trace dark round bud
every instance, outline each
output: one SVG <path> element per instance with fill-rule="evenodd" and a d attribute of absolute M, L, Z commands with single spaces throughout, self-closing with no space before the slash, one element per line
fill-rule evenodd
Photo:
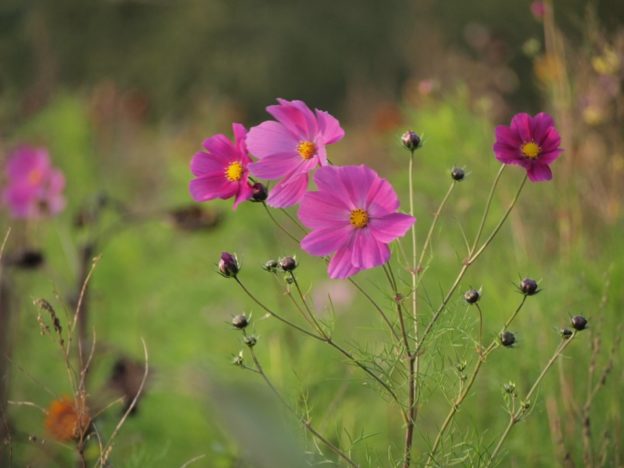
<path fill-rule="evenodd" d="M 573 335 L 573 331 L 568 328 L 562 328 L 560 331 L 560 333 L 563 339 L 568 339 Z"/>
<path fill-rule="evenodd" d="M 578 331 L 580 331 L 586 329 L 588 321 L 583 316 L 577 315 L 578 316 L 574 316 L 571 320 L 571 324 L 574 329 Z"/>
<path fill-rule="evenodd" d="M 456 181 L 460 181 L 464 179 L 465 175 L 465 171 L 461 168 L 456 167 L 451 170 L 451 175 L 452 179 Z"/>
<path fill-rule="evenodd" d="M 237 259 L 235 255 L 227 252 L 222 252 L 218 265 L 219 272 L 225 277 L 236 277 L 240 270 L 240 266 Z"/>
<path fill-rule="evenodd" d="M 231 322 L 234 327 L 238 329 L 245 329 L 249 324 L 249 320 L 244 314 L 240 314 L 235 316 L 234 316 Z"/>
<path fill-rule="evenodd" d="M 251 201 L 256 202 L 262 202 L 266 200 L 268 196 L 268 191 L 266 187 L 261 183 L 258 182 L 251 185 L 252 193 Z"/>
<path fill-rule="evenodd" d="M 514 345 L 516 341 L 515 335 L 511 332 L 510 331 L 506 331 L 500 334 L 500 342 L 503 346 L 508 347 L 510 347 Z"/>
<path fill-rule="evenodd" d="M 422 142 L 420 136 L 413 131 L 407 131 L 401 136 L 401 140 L 404 146 L 409 150 L 413 152 L 421 146 Z"/>
<path fill-rule="evenodd" d="M 244 337 L 244 342 L 247 346 L 252 347 L 254 347 L 257 343 L 257 337 L 253 335 L 249 335 Z"/>
<path fill-rule="evenodd" d="M 524 278 L 520 284 L 520 291 L 527 296 L 531 296 L 537 294 L 540 290 L 536 281 L 530 278 Z"/>
<path fill-rule="evenodd" d="M 279 265 L 281 269 L 287 272 L 293 271 L 297 268 L 298 264 L 295 258 L 290 256 L 282 258 L 279 261 Z"/>
<path fill-rule="evenodd" d="M 276 271 L 279 266 L 279 262 L 273 259 L 269 259 L 271 260 L 266 261 L 263 266 L 262 268 L 266 271 L 273 273 L 276 272 Z"/>
<path fill-rule="evenodd" d="M 481 296 L 480 292 L 475 289 L 470 289 L 464 293 L 464 298 L 466 302 L 470 304 L 474 304 L 478 302 L 479 301 Z"/>

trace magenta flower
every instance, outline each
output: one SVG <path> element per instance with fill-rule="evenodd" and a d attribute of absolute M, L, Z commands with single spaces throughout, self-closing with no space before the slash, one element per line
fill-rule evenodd
<path fill-rule="evenodd" d="M 411 216 L 397 212 L 399 205 L 398 197 L 388 181 L 379 177 L 375 171 L 363 165 L 338 167 L 328 166 L 320 168 L 313 177 L 319 190 L 315 192 L 307 192 L 302 199 L 298 215 L 303 224 L 313 230 L 301 240 L 301 247 L 311 255 L 320 256 L 334 254 L 328 266 L 328 273 L 331 278 L 347 278 L 362 270 L 372 268 L 386 263 L 390 256 L 389 243 L 398 238 L 403 236 L 416 220 Z"/>
<path fill-rule="evenodd" d="M 65 178 L 61 171 L 52 167 L 47 150 L 43 148 L 36 148 L 28 146 L 22 146 L 11 152 L 5 169 L 7 178 L 7 185 L 2 194 L 3 203 L 7 205 L 12 216 L 16 218 L 37 218 L 47 215 L 54 215 L 60 213 L 65 206 L 65 200 L 63 196 L 63 191 L 65 187 Z"/>
<path fill-rule="evenodd" d="M 197 177 L 189 183 L 189 189 L 192 197 L 195 201 L 202 202 L 218 198 L 222 199 L 235 198 L 234 209 L 243 201 L 248 200 L 252 195 L 252 189 L 248 181 L 248 165 L 251 161 L 246 146 L 245 140 L 247 132 L 243 125 L 234 122 L 232 126 L 234 137 L 233 143 L 225 135 L 217 134 L 205 140 L 203 144 L 206 151 L 200 151 L 193 156 L 190 166 L 192 173 Z"/>
<path fill-rule="evenodd" d="M 343 138 L 344 132 L 337 120 L 328 113 L 317 109 L 313 113 L 303 101 L 278 99 L 279 105 L 268 106 L 267 110 L 277 121 L 266 121 L 250 129 L 247 141 L 250 152 L 260 160 L 251 164 L 250 169 L 254 176 L 266 179 L 282 179 L 270 191 L 267 203 L 271 206 L 281 208 L 293 205 L 300 201 L 307 189 L 309 172 L 319 166 L 328 165 L 325 146 L 336 142 Z"/>
<path fill-rule="evenodd" d="M 552 117 L 545 113 L 539 113 L 533 117 L 525 113 L 520 113 L 513 117 L 510 126 L 496 126 L 496 140 L 493 146 L 493 150 L 498 160 L 505 164 L 513 164 L 522 166 L 527 170 L 528 178 L 534 182 L 552 180 L 552 173 L 549 165 L 556 160 L 563 151 L 560 147 L 560 137 L 555 127 Z"/>

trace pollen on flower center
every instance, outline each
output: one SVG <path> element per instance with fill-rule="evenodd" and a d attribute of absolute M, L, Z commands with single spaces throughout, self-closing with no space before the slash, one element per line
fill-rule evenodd
<path fill-rule="evenodd" d="M 301 157 L 305 160 L 312 158 L 316 153 L 317 149 L 315 144 L 310 141 L 305 140 L 298 143 L 297 147 L 297 151 Z"/>
<path fill-rule="evenodd" d="M 523 155 L 528 158 L 533 159 L 537 158 L 541 152 L 541 147 L 533 141 L 525 143 L 520 148 Z"/>
<path fill-rule="evenodd" d="M 369 216 L 366 210 L 357 208 L 359 209 L 352 210 L 350 214 L 350 224 L 356 228 L 360 229 L 367 226 L 369 220 Z"/>
<path fill-rule="evenodd" d="M 241 162 L 235 161 L 228 165 L 225 171 L 225 175 L 227 180 L 231 182 L 235 182 L 239 181 L 242 177 L 243 172 L 243 168 Z"/>

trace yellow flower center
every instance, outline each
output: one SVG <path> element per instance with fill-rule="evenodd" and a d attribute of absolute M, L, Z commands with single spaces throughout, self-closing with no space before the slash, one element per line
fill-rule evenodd
<path fill-rule="evenodd" d="M 30 185 L 37 185 L 42 181 L 43 177 L 43 172 L 39 169 L 35 169 L 29 172 L 27 179 Z"/>
<path fill-rule="evenodd" d="M 305 160 L 307 160 L 311 158 L 315 155 L 317 150 L 316 146 L 313 142 L 305 140 L 300 142 L 297 146 L 297 151 L 301 157 Z"/>
<path fill-rule="evenodd" d="M 235 182 L 239 181 L 242 177 L 243 172 L 243 168 L 241 162 L 236 161 L 229 164 L 225 171 L 225 175 L 227 180 L 231 182 Z"/>
<path fill-rule="evenodd" d="M 521 151 L 524 156 L 528 158 L 533 159 L 537 158 L 541 152 L 541 147 L 533 141 L 525 143 L 521 146 Z"/>
<path fill-rule="evenodd" d="M 359 229 L 363 228 L 367 226 L 369 220 L 369 216 L 366 210 L 360 209 L 356 209 L 351 211 L 350 216 L 350 222 L 352 226 Z"/>

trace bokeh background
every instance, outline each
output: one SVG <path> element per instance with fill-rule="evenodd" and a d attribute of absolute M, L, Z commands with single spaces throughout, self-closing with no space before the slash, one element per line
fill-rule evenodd
<path fill-rule="evenodd" d="M 546 2 L 546 15 L 536 15 L 528 1 L 378 1 L 122 0 L 3 0 L 0 4 L 0 158 L 21 142 L 45 146 L 67 177 L 67 210 L 47 223 L 15 223 L 3 210 L 0 220 L 1 236 L 12 226 L 6 255 L 26 247 L 42 249 L 47 260 L 42 268 L 11 273 L 12 304 L 3 377 L 11 402 L 33 402 L 45 408 L 54 397 L 71 392 L 56 342 L 40 333 L 34 299 L 44 297 L 66 312 L 84 271 L 83 252 L 86 244 L 100 257 L 89 290 L 89 327 L 95 329 L 98 343 L 89 385 L 95 406 L 114 400 L 119 390 L 114 375 L 122 361 L 128 374 L 142 369 L 142 337 L 147 344 L 152 372 L 144 397 L 116 440 L 111 457 L 116 466 L 180 466 L 197 456 L 194 466 L 294 466 L 304 447 L 315 450 L 302 434 L 288 432 L 274 414 L 257 377 L 230 365 L 243 344 L 228 322 L 238 312 L 252 313 L 264 366 L 290 401 L 307 410 L 318 427 L 339 443 L 350 447 L 364 466 L 391 466 L 401 454 L 401 423 L 372 385 L 333 353 L 267 319 L 233 284 L 214 273 L 220 251 L 237 251 L 248 283 L 271 305 L 286 307 L 278 285 L 260 267 L 267 259 L 299 252 L 300 276 L 322 312 L 328 292 L 336 298 L 335 334 L 361 351 L 374 353 L 383 333 L 377 317 L 347 284 L 325 280 L 323 261 L 307 257 L 269 222 L 261 206 L 248 203 L 232 213 L 229 201 L 208 203 L 201 228 L 181 223 L 174 210 L 190 204 L 188 161 L 208 135 L 229 132 L 232 120 L 252 126 L 267 118 L 264 108 L 277 98 L 300 99 L 339 118 L 348 135 L 330 151 L 337 163 L 366 163 L 390 179 L 407 201 L 407 153 L 400 145 L 399 134 L 410 128 L 425 136 L 416 164 L 416 213 L 421 240 L 449 183 L 452 166 L 465 167 L 469 176 L 459 185 L 435 234 L 434 258 L 420 301 L 433 306 L 462 263 L 462 231 L 473 233 L 497 166 L 491 150 L 494 125 L 507 123 L 514 113 L 547 111 L 555 117 L 566 152 L 554 165 L 554 182 L 530 185 L 490 252 L 470 272 L 461 287 L 483 287 L 487 331 L 494 334 L 519 299 L 514 286 L 524 275 L 540 279 L 544 291 L 534 298 L 517 321 L 518 347 L 495 356 L 460 416 L 445 449 L 448 463 L 474 464 L 506 423 L 500 388 L 511 379 L 525 392 L 559 339 L 558 330 L 577 312 L 589 317 L 592 330 L 581 337 L 546 380 L 530 418 L 513 432 L 506 449 L 516 466 L 550 466 L 583 461 L 581 412 L 588 390 L 588 371 L 598 380 L 611 361 L 613 368 L 592 405 L 592 447 L 596 465 L 617 466 L 622 463 L 622 353 L 619 343 L 623 282 L 624 120 L 624 3 L 612 0 Z M 435 341 L 435 360 L 425 372 L 424 408 L 416 440 L 416 458 L 424 456 L 454 392 L 440 392 L 440 382 L 454 382 L 455 363 L 471 358 L 472 342 L 459 330 L 475 328 L 476 319 L 457 296 Z M 10 434 L 1 450 L 17 466 L 68 466 L 73 450 L 46 438 L 41 410 L 11 403 L 4 414 Z M 515 167 L 506 172 L 493 208 L 499 216 L 522 174 Z M 357 279 L 390 308 L 378 272 L 364 272 Z M 119 419 L 121 405 L 109 407 L 100 419 L 102 434 L 109 434 Z"/>

